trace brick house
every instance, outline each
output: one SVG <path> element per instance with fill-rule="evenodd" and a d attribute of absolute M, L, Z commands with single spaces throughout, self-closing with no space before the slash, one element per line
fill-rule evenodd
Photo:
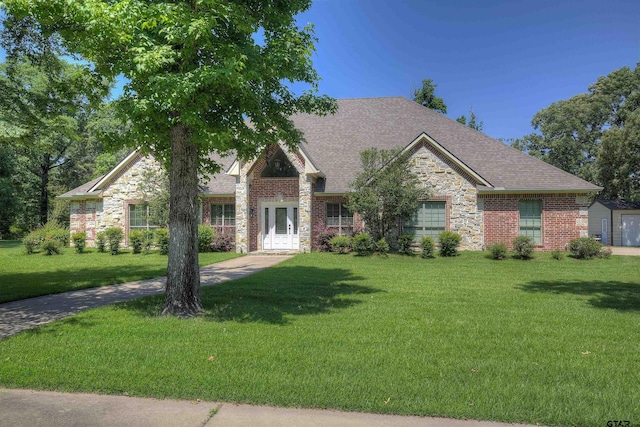
<path fill-rule="evenodd" d="M 433 195 L 427 200 L 422 201 L 414 219 L 405 226 L 419 237 L 425 235 L 437 236 L 441 230 L 452 230 L 462 235 L 461 249 L 478 250 L 496 242 L 509 242 L 517 235 L 531 235 L 541 251 L 562 248 L 572 238 L 588 235 L 588 209 L 591 195 L 601 188 L 534 158 L 405 98 L 392 97 L 338 100 L 338 113 L 325 117 L 298 115 L 293 117 L 296 127 L 304 132 L 305 142 L 294 153 L 282 146 L 271 147 L 252 162 L 241 162 L 229 157 L 216 159 L 224 171 L 210 178 L 202 188 L 201 221 L 235 235 L 237 251 L 243 253 L 261 250 L 310 251 L 319 231 L 330 227 L 347 233 L 362 226 L 357 216 L 345 209 L 345 195 L 360 169 L 360 152 L 371 147 L 382 149 L 402 147 L 411 154 L 410 166 Z M 87 231 L 89 244 L 98 232 L 114 225 L 123 228 L 126 236 L 131 229 L 152 227 L 143 208 L 137 185 L 143 169 L 160 167 L 152 157 L 145 158 L 134 152 L 104 176 L 59 196 L 71 200 L 71 231 Z"/>

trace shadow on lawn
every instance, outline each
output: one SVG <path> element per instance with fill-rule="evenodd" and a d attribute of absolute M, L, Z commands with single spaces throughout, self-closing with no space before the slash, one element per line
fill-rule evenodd
<path fill-rule="evenodd" d="M 621 311 L 640 311 L 640 283 L 628 283 L 616 281 L 577 281 L 567 282 L 545 281 L 534 281 L 518 286 L 519 289 L 529 292 L 543 292 L 557 294 L 568 294 L 592 296 L 586 301 L 591 305 L 597 308 L 615 309 Z"/>
<path fill-rule="evenodd" d="M 284 325 L 291 323 L 291 316 L 296 316 L 326 313 L 346 308 L 362 303 L 363 299 L 360 296 L 384 291 L 371 287 L 353 284 L 364 278 L 353 275 L 351 271 L 346 269 L 334 269 L 300 266 L 280 266 L 256 273 L 245 278 L 207 287 L 201 289 L 202 303 L 205 311 L 202 318 L 217 322 L 231 321 L 245 323 L 254 322 Z M 163 301 L 161 296 L 127 302 L 120 305 L 123 309 L 135 310 L 144 316 L 156 316 L 160 313 Z"/>

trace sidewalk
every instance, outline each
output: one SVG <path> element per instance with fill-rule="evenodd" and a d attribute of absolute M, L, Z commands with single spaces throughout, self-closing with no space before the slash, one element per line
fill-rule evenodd
<path fill-rule="evenodd" d="M 162 400 L 115 396 L 0 389 L 0 425 L 19 427 L 65 427 L 69 426 L 122 427 L 235 427 L 243 426 L 262 427 L 288 426 L 307 427 L 464 427 L 505 427 L 518 425 L 485 421 L 463 420 L 429 417 L 399 416 L 311 409 L 294 409 L 195 401 Z"/>
<path fill-rule="evenodd" d="M 0 304 L 0 340 L 24 330 L 33 328 L 89 309 L 164 292 L 166 277 L 162 277 L 117 285 L 100 287 L 43 296 L 23 300 Z M 201 286 L 207 286 L 244 277 L 277 264 L 291 257 L 287 256 L 248 256 L 240 257 L 200 268 Z"/>

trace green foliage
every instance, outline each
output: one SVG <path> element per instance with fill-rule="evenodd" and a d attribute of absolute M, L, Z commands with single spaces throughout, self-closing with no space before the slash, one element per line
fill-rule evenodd
<path fill-rule="evenodd" d="M 523 260 L 527 260 L 532 258 L 535 246 L 532 238 L 527 236 L 517 236 L 512 242 L 513 249 L 517 257 Z"/>
<path fill-rule="evenodd" d="M 42 250 L 44 251 L 46 255 L 56 255 L 61 254 L 61 245 L 59 240 L 52 239 L 47 237 L 42 243 L 41 246 Z"/>
<path fill-rule="evenodd" d="M 358 256 L 370 256 L 374 249 L 374 241 L 368 233 L 363 232 L 355 235 L 352 241 L 352 248 Z"/>
<path fill-rule="evenodd" d="M 435 89 L 437 86 L 432 79 L 422 79 L 422 88 L 415 88 L 413 92 L 413 100 L 423 106 L 443 114 L 447 114 L 447 107 L 443 99 L 443 98 L 435 96 Z"/>
<path fill-rule="evenodd" d="M 412 246 L 414 241 L 415 236 L 410 233 L 402 233 L 397 239 L 398 249 L 398 253 L 411 256 L 415 254 Z"/>
<path fill-rule="evenodd" d="M 439 252 L 440 256 L 449 257 L 453 257 L 458 255 L 458 248 L 461 242 L 462 238 L 459 234 L 448 230 L 442 232 L 439 234 L 440 250 Z"/>
<path fill-rule="evenodd" d="M 140 175 L 140 180 L 137 187 L 137 191 L 141 194 L 144 201 L 141 206 L 148 209 L 148 223 L 151 225 L 164 227 L 168 225 L 169 219 L 169 207 L 170 203 L 169 196 L 169 183 L 168 176 L 165 170 L 161 169 L 144 169 Z"/>
<path fill-rule="evenodd" d="M 579 94 L 569 99 L 556 102 L 541 110 L 533 117 L 532 124 L 539 133 L 527 135 L 520 139 L 513 141 L 513 146 L 560 168 L 604 187 L 599 197 L 633 200 L 640 200 L 640 178 L 637 172 L 640 159 L 640 63 L 633 69 L 626 67 L 615 70 L 608 75 L 601 77 L 589 87 L 588 93 Z"/>
<path fill-rule="evenodd" d="M 496 260 L 502 260 L 506 258 L 508 250 L 507 245 L 507 244 L 503 242 L 499 242 L 489 246 L 487 248 L 491 254 L 492 258 Z"/>
<path fill-rule="evenodd" d="M 580 259 L 590 259 L 599 256 L 603 247 L 601 243 L 592 238 L 586 237 L 572 239 L 569 243 L 568 249 L 575 258 Z"/>
<path fill-rule="evenodd" d="M 24 248 L 24 254 L 30 255 L 36 252 L 40 247 L 44 239 L 41 233 L 35 232 L 31 232 L 21 240 Z"/>
<path fill-rule="evenodd" d="M 113 227 L 114 228 L 109 228 L 104 232 L 108 242 L 109 250 L 111 255 L 116 255 L 119 253 L 119 249 L 120 243 L 124 236 L 123 232 L 121 228 Z"/>
<path fill-rule="evenodd" d="M 551 257 L 556 260 L 561 260 L 563 259 L 565 254 L 564 251 L 560 250 L 554 250 L 552 251 L 551 252 Z"/>
<path fill-rule="evenodd" d="M 375 251 L 380 257 L 384 258 L 388 258 L 388 254 L 390 250 L 390 246 L 387 241 L 383 238 L 382 238 L 375 242 Z"/>
<path fill-rule="evenodd" d="M 415 213 L 420 199 L 424 199 L 428 195 L 423 185 L 409 167 L 409 156 L 400 149 L 388 150 L 380 150 L 374 148 L 361 152 L 361 159 L 362 171 L 351 184 L 352 191 L 348 196 L 347 206 L 350 211 L 357 212 L 363 220 L 368 231 L 375 241 L 383 237 L 390 241 L 394 231 L 398 229 L 400 224 L 412 217 Z"/>
<path fill-rule="evenodd" d="M 330 243 L 331 247 L 334 252 L 338 252 L 342 254 L 347 253 L 351 247 L 351 240 L 349 236 L 343 235 L 337 235 L 330 239 Z"/>
<path fill-rule="evenodd" d="M 421 256 L 423 259 L 434 258 L 435 254 L 435 244 L 433 240 L 430 236 L 423 236 L 420 242 L 421 252 Z"/>
<path fill-rule="evenodd" d="M 611 257 L 612 253 L 612 252 L 611 248 L 603 246 L 600 252 L 599 256 L 604 259 L 608 259 Z"/>
<path fill-rule="evenodd" d="M 105 232 L 104 231 L 102 232 L 98 232 L 96 236 L 96 245 L 98 252 L 102 253 L 106 251 L 107 241 L 107 236 Z"/>
<path fill-rule="evenodd" d="M 73 242 L 75 249 L 76 253 L 81 254 L 83 253 L 86 246 L 86 240 L 87 236 L 86 232 L 77 232 L 72 234 L 71 239 Z"/>
<path fill-rule="evenodd" d="M 313 249 L 323 252 L 330 252 L 331 250 L 330 239 L 337 235 L 338 231 L 334 226 L 334 228 L 324 227 L 318 225 L 314 227 L 314 234 L 316 238 L 313 244 Z"/>
<path fill-rule="evenodd" d="M 143 234 L 141 230 L 132 230 L 129 234 L 129 241 L 132 248 L 134 254 L 141 254 L 144 242 L 144 238 Z"/>
<path fill-rule="evenodd" d="M 204 224 L 198 225 L 198 248 L 199 252 L 207 252 L 211 251 L 211 245 L 213 240 L 215 236 L 215 230 L 211 226 Z"/>
<path fill-rule="evenodd" d="M 157 244 L 159 251 L 160 255 L 167 255 L 169 251 L 169 230 L 165 228 L 159 228 L 155 230 L 156 245 Z"/>
<path fill-rule="evenodd" d="M 484 123 L 482 121 L 478 122 L 477 117 L 470 107 L 469 115 L 469 119 L 464 115 L 456 119 L 457 122 L 470 128 L 482 132 Z"/>

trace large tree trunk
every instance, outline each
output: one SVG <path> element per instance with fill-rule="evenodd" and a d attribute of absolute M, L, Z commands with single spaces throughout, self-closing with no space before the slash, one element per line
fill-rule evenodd
<path fill-rule="evenodd" d="M 183 125 L 178 124 L 171 130 L 171 161 L 169 173 L 170 189 L 170 199 L 169 222 L 170 240 L 168 258 L 167 280 L 163 315 L 172 314 L 181 317 L 190 317 L 199 313 L 202 309 L 200 299 L 200 285 L 197 244 L 197 200 L 198 178 L 197 174 L 198 164 L 198 157 L 197 146 L 189 140 L 189 130 Z"/>

